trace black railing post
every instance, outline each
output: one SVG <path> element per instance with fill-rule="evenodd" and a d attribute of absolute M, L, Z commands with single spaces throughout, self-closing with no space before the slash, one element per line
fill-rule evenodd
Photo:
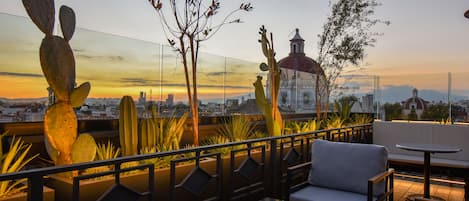
<path fill-rule="evenodd" d="M 42 201 L 43 199 L 43 189 L 44 181 L 42 175 L 36 175 L 38 176 L 33 176 L 28 178 L 28 189 L 27 200 L 30 201 Z"/>
<path fill-rule="evenodd" d="M 277 172 L 278 167 L 277 160 L 277 143 L 276 139 L 271 139 L 270 142 L 270 158 L 271 176 L 270 175 L 271 183 L 271 193 L 272 195 L 276 195 L 277 191 L 277 181 L 279 178 Z"/>

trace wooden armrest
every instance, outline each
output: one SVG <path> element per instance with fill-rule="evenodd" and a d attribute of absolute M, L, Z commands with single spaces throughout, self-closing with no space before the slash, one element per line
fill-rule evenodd
<path fill-rule="evenodd" d="M 301 169 L 310 168 L 311 164 L 311 162 L 308 162 L 300 164 L 290 167 L 288 167 L 287 170 L 288 173 Z"/>
<path fill-rule="evenodd" d="M 393 174 L 394 174 L 394 169 L 388 169 L 390 170 L 380 173 L 377 175 L 369 179 L 369 183 L 370 182 L 373 184 L 375 184 L 379 182 L 380 181 L 381 181 L 387 177 L 388 177 Z"/>
<path fill-rule="evenodd" d="M 386 171 L 381 173 L 373 177 L 368 180 L 368 189 L 367 200 L 370 201 L 374 200 L 373 189 L 374 184 L 384 181 L 386 186 L 385 189 L 384 194 L 380 196 L 377 200 L 380 201 L 389 200 L 393 200 L 393 192 L 394 194 L 393 186 L 394 188 L 393 183 L 394 169 L 390 169 Z M 389 177 L 389 187 L 387 182 Z"/>

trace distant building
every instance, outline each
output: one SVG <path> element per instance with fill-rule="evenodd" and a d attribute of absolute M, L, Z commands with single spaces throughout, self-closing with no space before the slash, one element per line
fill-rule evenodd
<path fill-rule="evenodd" d="M 411 97 L 406 100 L 401 102 L 401 103 L 403 110 L 404 111 L 402 111 L 404 115 L 408 115 L 414 113 L 414 111 L 416 115 L 419 120 L 424 111 L 427 107 L 428 101 L 426 101 L 418 96 L 418 90 L 414 88 L 412 92 L 412 97 Z"/>
<path fill-rule="evenodd" d="M 290 54 L 286 57 L 280 60 L 278 64 L 281 69 L 281 77 L 278 101 L 279 107 L 283 111 L 299 113 L 304 112 L 315 112 L 316 89 L 316 85 L 324 83 L 321 75 L 323 75 L 324 71 L 316 61 L 311 58 L 306 56 L 304 52 L 304 40 L 299 33 L 299 29 L 296 29 L 296 32 L 294 36 L 290 41 Z M 267 89 L 270 88 L 270 81 L 268 77 L 267 84 Z M 267 96 L 270 96 L 269 90 L 267 90 Z M 319 82 L 316 81 L 320 78 Z"/>
<path fill-rule="evenodd" d="M 227 99 L 226 102 L 226 107 L 229 108 L 234 107 L 238 107 L 239 105 L 239 100 L 237 99 Z"/>
<path fill-rule="evenodd" d="M 141 105 L 145 105 L 146 101 L 146 93 L 142 91 L 141 90 L 139 97 L 138 102 L 137 104 Z"/>
<path fill-rule="evenodd" d="M 168 96 L 166 100 L 166 105 L 170 107 L 174 105 L 174 94 L 168 94 Z"/>
<path fill-rule="evenodd" d="M 367 94 L 364 96 L 362 96 L 362 108 L 363 112 L 369 113 L 373 113 L 374 111 L 374 107 L 373 109 L 374 103 L 374 98 L 373 94 Z"/>

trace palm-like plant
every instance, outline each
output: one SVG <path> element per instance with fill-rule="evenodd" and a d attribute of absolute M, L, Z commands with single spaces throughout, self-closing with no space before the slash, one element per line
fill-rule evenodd
<path fill-rule="evenodd" d="M 40 154 L 37 154 L 31 157 L 27 157 L 27 155 L 32 146 L 31 144 L 25 144 L 21 138 L 15 139 L 15 136 L 10 144 L 9 151 L 5 153 L 6 154 L 1 153 L 0 162 L 1 162 L 0 167 L 0 173 L 2 174 L 11 173 L 19 171 L 28 163 Z M 21 185 L 26 182 L 26 179 L 20 179 L 15 181 L 4 181 L 0 182 L 0 197 L 4 197 L 18 193 L 26 189 L 27 186 Z M 7 134 L 5 133 L 1 135 L 0 139 Z"/>

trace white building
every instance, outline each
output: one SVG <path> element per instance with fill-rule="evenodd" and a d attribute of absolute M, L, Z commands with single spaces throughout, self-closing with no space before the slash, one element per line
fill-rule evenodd
<path fill-rule="evenodd" d="M 286 57 L 280 60 L 278 64 L 281 69 L 281 78 L 278 101 L 281 111 L 298 113 L 313 112 L 315 111 L 316 94 L 316 80 L 324 74 L 323 70 L 317 62 L 311 58 L 306 56 L 304 52 L 304 40 L 299 34 L 299 29 L 296 29 L 296 32 L 294 36 L 290 41 L 290 54 Z M 269 88 L 269 80 L 267 80 L 267 89 Z M 269 96 L 269 90 L 265 90 L 267 91 L 267 96 Z"/>

